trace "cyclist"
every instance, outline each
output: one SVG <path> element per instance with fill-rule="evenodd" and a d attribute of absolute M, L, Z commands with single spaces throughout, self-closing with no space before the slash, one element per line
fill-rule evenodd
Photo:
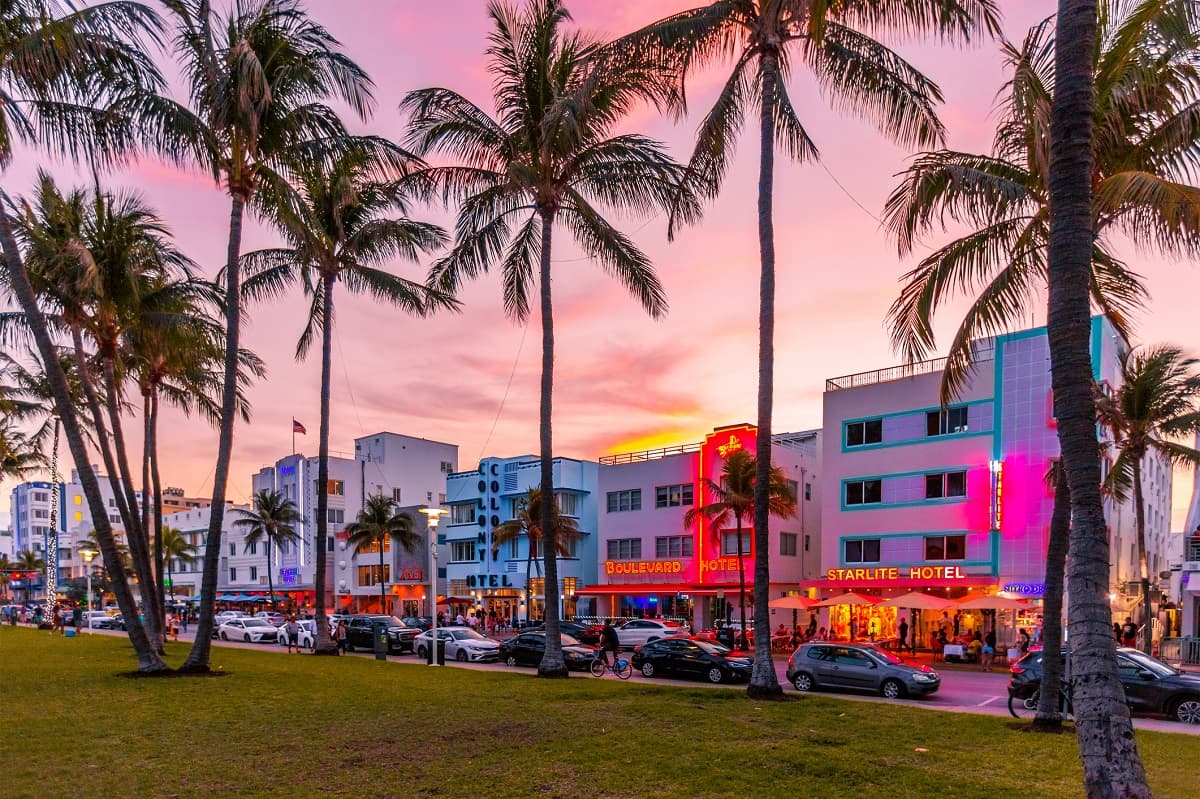
<path fill-rule="evenodd" d="M 607 655 L 610 650 L 613 654 L 613 662 L 615 663 L 619 657 L 620 647 L 619 639 L 615 629 L 612 625 L 611 620 L 606 620 L 604 627 L 602 631 L 598 656 L 607 668 L 610 664 Z"/>

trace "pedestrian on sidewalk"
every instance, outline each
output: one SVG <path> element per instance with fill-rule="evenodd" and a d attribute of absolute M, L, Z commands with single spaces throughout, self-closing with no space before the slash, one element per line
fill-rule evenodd
<path fill-rule="evenodd" d="M 916 649 L 908 643 L 908 639 L 909 625 L 906 619 L 901 618 L 898 629 L 899 635 L 899 640 L 898 651 L 903 653 L 907 647 L 914 655 Z"/>
<path fill-rule="evenodd" d="M 298 623 L 294 615 L 289 618 L 285 628 L 285 633 L 287 637 L 286 647 L 288 653 L 293 653 L 293 646 L 298 654 L 300 650 L 298 639 L 299 628 Z"/>
<path fill-rule="evenodd" d="M 339 620 L 334 632 L 334 639 L 337 645 L 339 655 L 345 655 L 347 651 L 347 628 L 345 619 Z"/>
<path fill-rule="evenodd" d="M 994 660 L 996 644 L 996 636 L 994 630 L 989 630 L 984 638 L 984 643 L 981 652 L 981 669 L 990 672 Z"/>

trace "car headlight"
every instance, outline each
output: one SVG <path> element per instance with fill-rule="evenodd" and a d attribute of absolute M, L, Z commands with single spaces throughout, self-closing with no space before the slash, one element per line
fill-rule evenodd
<path fill-rule="evenodd" d="M 920 682 L 932 682 L 937 681 L 938 677 L 937 673 L 918 673 L 913 675 L 913 680 Z"/>

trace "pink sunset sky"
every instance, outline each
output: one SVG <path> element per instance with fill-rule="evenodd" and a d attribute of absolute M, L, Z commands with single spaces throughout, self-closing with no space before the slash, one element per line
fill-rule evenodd
<path fill-rule="evenodd" d="M 618 221 L 653 258 L 668 292 L 671 313 L 662 321 L 648 319 L 614 281 L 580 257 L 564 235 L 556 238 L 556 448 L 561 455 L 591 458 L 610 452 L 700 440 L 713 426 L 755 420 L 757 328 L 756 145 L 747 135 L 721 197 L 709 206 L 704 222 L 668 244 L 663 218 Z M 824 167 L 777 161 L 775 215 L 778 262 L 775 430 L 819 428 L 825 378 L 896 364 L 883 320 L 907 268 L 875 218 L 911 154 L 886 142 L 869 124 L 832 111 L 801 69 L 788 85 L 794 103 L 821 151 Z M 536 316 L 527 332 L 503 317 L 499 277 L 493 274 L 465 288 L 463 313 L 419 321 L 343 292 L 339 300 L 333 370 L 332 451 L 351 452 L 353 439 L 382 429 L 456 443 L 460 468 L 471 468 L 480 456 L 536 452 L 540 335 Z M 490 109 L 490 81 L 483 53 L 488 25 L 483 0 L 437 3 L 385 0 L 309 0 L 310 10 L 376 80 L 378 107 L 372 120 L 355 128 L 399 139 L 404 125 L 396 106 L 407 90 L 436 85 L 450 87 Z M 244 341 L 267 361 L 271 374 L 251 390 L 253 421 L 238 425 L 228 496 L 246 501 L 252 472 L 290 452 L 292 416 L 309 428 L 296 442 L 302 453 L 317 454 L 319 358 L 296 363 L 292 353 L 308 306 L 300 298 L 253 308 Z M 900 50 L 940 85 L 947 99 L 940 112 L 952 148 L 984 152 L 991 146 L 994 97 L 1004 81 L 997 42 L 962 50 L 909 41 Z M 223 261 L 227 232 L 229 201 L 206 176 L 143 160 L 110 180 L 141 191 L 168 221 L 182 247 L 212 276 Z M 1141 258 L 1126 248 L 1127 259 L 1146 276 L 1153 302 L 1136 322 L 1141 342 L 1171 341 L 1193 350 L 1199 278 L 1194 264 Z M 164 480 L 197 496 L 210 493 L 216 434 L 204 424 L 170 414 L 163 432 Z M 615 36 L 697 3 L 680 0 L 574 0 L 568 4 L 579 27 Z M 692 115 L 676 124 L 646 108 L 628 126 L 668 142 L 677 158 L 687 159 L 696 125 L 724 76 L 718 72 L 698 76 L 691 86 Z M 1055 8 L 1052 0 L 1002 0 L 1006 36 L 1015 40 Z M 38 159 L 26 159 L 5 175 L 5 189 L 14 195 L 28 190 Z M 275 244 L 274 234 L 251 221 L 243 250 Z M 1190 496 L 1190 480 L 1179 480 L 1176 492 L 1177 524 Z M 938 329 L 948 341 L 960 304 L 945 310 Z M 396 264 L 398 272 L 420 279 L 427 264 Z M 417 215 L 445 223 L 447 213 L 431 208 Z M 75 179 L 69 167 L 53 167 L 64 181 Z"/>

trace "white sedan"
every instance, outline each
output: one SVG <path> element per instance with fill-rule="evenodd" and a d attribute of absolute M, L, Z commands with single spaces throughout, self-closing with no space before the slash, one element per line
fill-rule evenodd
<path fill-rule="evenodd" d="M 223 623 L 218 629 L 218 637 L 222 640 L 242 641 L 250 643 L 275 642 L 278 636 L 277 629 L 265 620 L 253 618 L 236 618 Z"/>
<path fill-rule="evenodd" d="M 298 630 L 295 644 L 302 648 L 314 649 L 315 645 L 315 620 L 306 620 L 297 621 Z M 277 627 L 277 643 L 281 646 L 287 646 L 289 642 L 288 639 L 288 624 L 285 623 Z"/>
<path fill-rule="evenodd" d="M 633 619 L 615 629 L 621 648 L 631 648 L 663 638 L 685 634 L 686 630 L 679 623 L 665 620 L 645 619 Z"/>
<path fill-rule="evenodd" d="M 499 657 L 499 642 L 484 636 L 469 627 L 452 626 L 437 629 L 439 641 L 443 642 L 446 658 L 462 662 L 484 662 L 497 661 Z M 414 649 L 419 658 L 426 658 L 432 642 L 431 630 L 426 630 L 414 637 Z"/>

